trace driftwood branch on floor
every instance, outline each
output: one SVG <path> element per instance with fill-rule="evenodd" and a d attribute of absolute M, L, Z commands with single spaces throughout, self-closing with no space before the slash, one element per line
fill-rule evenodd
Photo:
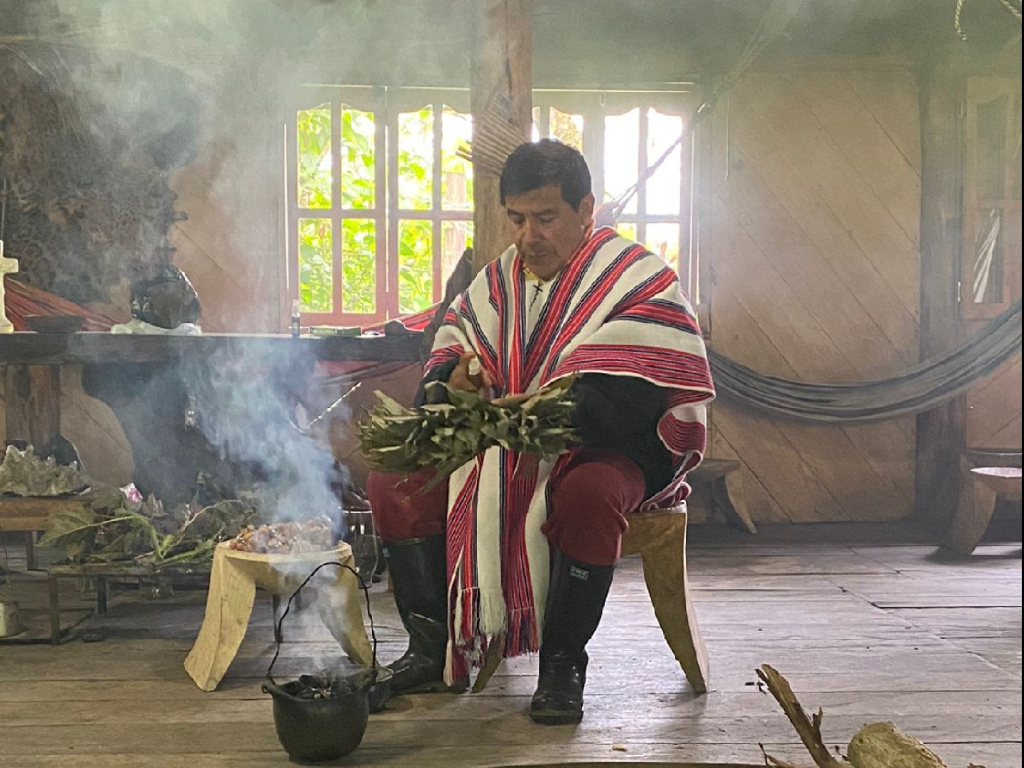
<path fill-rule="evenodd" d="M 763 665 L 755 671 L 760 680 L 765 683 L 769 691 L 778 702 L 794 727 L 818 768 L 847 768 L 842 761 L 836 760 L 823 742 L 820 729 L 824 713 L 819 709 L 813 716 L 813 720 L 809 718 L 793 692 L 787 680 L 776 670 L 768 665 Z M 766 760 L 773 761 L 768 764 L 780 765 L 779 761 L 765 754 Z M 782 768 L 789 767 L 782 764 Z"/>
<path fill-rule="evenodd" d="M 904 733 L 889 722 L 877 722 L 866 725 L 853 736 L 848 747 L 846 758 L 836 759 L 824 743 L 821 733 L 823 714 L 820 708 L 810 719 L 793 692 L 789 683 L 778 671 L 768 665 L 763 665 L 755 672 L 779 704 L 794 727 L 818 768 L 949 768 L 940 758 L 917 739 Z M 768 755 L 761 746 L 766 765 L 776 768 L 804 768 Z M 985 768 L 972 764 L 968 768 Z"/>

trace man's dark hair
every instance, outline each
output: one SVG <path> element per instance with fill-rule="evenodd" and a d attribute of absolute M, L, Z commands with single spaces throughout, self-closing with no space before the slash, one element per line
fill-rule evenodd
<path fill-rule="evenodd" d="M 574 210 L 578 210 L 582 199 L 591 192 L 591 175 L 585 159 L 577 149 L 556 140 L 546 138 L 538 141 L 525 143 L 516 148 L 508 157 L 501 173 L 499 189 L 501 205 L 505 205 L 507 196 L 516 196 L 548 186 L 559 186 L 563 198 Z"/>

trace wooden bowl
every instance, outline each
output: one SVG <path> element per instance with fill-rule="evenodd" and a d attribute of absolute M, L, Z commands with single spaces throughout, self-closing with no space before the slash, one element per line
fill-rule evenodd
<path fill-rule="evenodd" d="M 29 328 L 37 333 L 44 334 L 71 334 L 80 331 L 84 322 L 84 317 L 77 315 L 28 315 L 24 319 Z"/>
<path fill-rule="evenodd" d="M 967 457 L 973 467 L 1021 467 L 1022 454 L 1020 448 L 969 448 L 966 452 Z"/>

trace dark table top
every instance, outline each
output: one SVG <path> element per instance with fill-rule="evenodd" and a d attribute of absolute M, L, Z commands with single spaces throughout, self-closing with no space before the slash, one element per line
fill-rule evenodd
<path fill-rule="evenodd" d="M 184 357 L 197 358 L 225 355 L 251 357 L 254 361 L 311 358 L 322 361 L 417 362 L 422 335 L 418 333 L 369 337 L 292 337 L 285 335 L 209 334 L 198 336 L 178 336 L 96 333 L 83 332 L 63 335 L 17 332 L 12 334 L 0 334 L 0 364 L 65 365 L 136 363 L 161 363 Z"/>

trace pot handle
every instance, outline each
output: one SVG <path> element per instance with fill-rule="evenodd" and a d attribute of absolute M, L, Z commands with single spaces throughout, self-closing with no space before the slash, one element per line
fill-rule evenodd
<path fill-rule="evenodd" d="M 377 641 L 370 604 L 369 587 L 357 571 L 348 564 L 337 561 L 326 561 L 316 566 L 289 597 L 285 608 L 278 620 L 275 629 L 275 652 L 266 673 L 267 681 L 263 686 L 263 691 L 269 694 L 268 685 L 280 691 L 272 676 L 272 670 L 280 654 L 283 622 L 290 610 L 293 601 L 301 591 L 320 570 L 328 566 L 335 566 L 347 569 L 358 579 L 360 589 L 364 592 L 372 642 L 372 658 L 373 670 L 377 669 Z"/>

